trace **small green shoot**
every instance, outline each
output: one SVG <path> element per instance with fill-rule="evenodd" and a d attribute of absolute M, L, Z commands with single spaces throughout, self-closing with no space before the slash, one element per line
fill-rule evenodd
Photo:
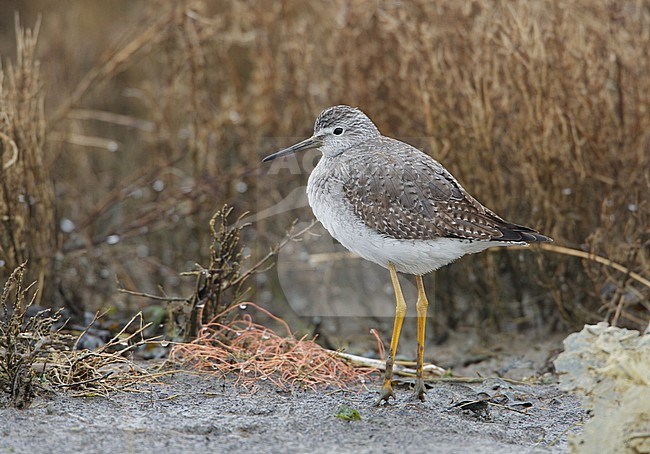
<path fill-rule="evenodd" d="M 361 416 L 357 410 L 347 406 L 342 405 L 337 412 L 336 417 L 345 421 L 357 421 L 361 420 Z"/>

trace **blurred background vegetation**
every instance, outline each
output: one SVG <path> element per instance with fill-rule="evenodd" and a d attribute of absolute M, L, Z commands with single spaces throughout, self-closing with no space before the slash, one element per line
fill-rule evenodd
<path fill-rule="evenodd" d="M 317 114 L 327 106 L 343 103 L 361 107 L 384 133 L 416 145 L 443 163 L 479 200 L 511 221 L 532 226 L 555 239 L 553 244 L 597 255 L 622 265 L 623 271 L 586 259 L 540 250 L 495 251 L 465 258 L 428 278 L 436 313 L 430 321 L 432 340 L 442 342 L 449 332 L 469 328 L 484 337 L 497 332 L 563 333 L 599 319 L 643 330 L 650 317 L 650 288 L 634 276 L 650 277 L 650 5 L 644 1 L 353 1 L 313 2 L 76 0 L 64 2 L 2 0 L 0 4 L 0 50 L 3 76 L 0 100 L 0 276 L 3 280 L 26 259 L 31 278 L 40 280 L 39 305 L 65 307 L 77 318 L 104 307 L 124 316 L 145 307 L 153 312 L 161 303 L 116 292 L 119 286 L 146 292 L 185 296 L 195 283 L 178 275 L 210 258 L 209 218 L 226 202 L 235 208 L 235 217 L 249 211 L 252 226 L 240 232 L 248 267 L 282 239 L 295 218 L 307 223 L 313 217 L 302 194 L 315 155 L 273 167 L 260 164 L 261 157 L 310 134 Z M 256 275 L 246 296 L 293 323 L 299 331 L 319 330 L 322 340 L 340 346 L 374 326 L 389 331 L 393 303 L 386 271 L 350 258 L 317 226 L 299 243 L 292 242 L 279 257 L 278 267 Z M 345 312 L 352 298 L 361 304 L 359 311 Z"/>

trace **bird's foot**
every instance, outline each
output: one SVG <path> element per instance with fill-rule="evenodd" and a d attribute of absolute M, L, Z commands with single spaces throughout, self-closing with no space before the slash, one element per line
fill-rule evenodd
<path fill-rule="evenodd" d="M 417 378 L 415 384 L 414 392 L 413 397 L 414 400 L 418 399 L 423 402 L 425 401 L 426 389 L 426 387 L 422 378 Z"/>
<path fill-rule="evenodd" d="M 374 404 L 374 406 L 380 406 L 384 402 L 388 403 L 389 398 L 391 397 L 395 400 L 395 396 L 392 388 L 391 379 L 387 379 L 380 390 L 380 395 Z"/>

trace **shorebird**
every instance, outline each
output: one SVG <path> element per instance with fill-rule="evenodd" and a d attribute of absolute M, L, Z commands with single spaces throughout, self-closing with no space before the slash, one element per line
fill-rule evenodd
<path fill-rule="evenodd" d="M 359 109 L 343 105 L 326 108 L 316 119 L 313 136 L 264 158 L 265 162 L 293 153 L 317 148 L 323 155 L 308 179 L 307 192 L 309 203 L 315 216 L 335 239 L 352 252 L 389 270 L 396 300 L 395 316 L 384 380 L 376 405 L 395 397 L 392 387 L 393 366 L 406 308 L 397 273 L 415 275 L 418 293 L 416 305 L 417 319 L 417 360 L 414 396 L 424 402 L 426 390 L 422 376 L 426 317 L 428 302 L 421 277 L 467 254 L 477 253 L 494 246 L 525 245 L 529 243 L 553 241 L 530 228 L 506 221 L 472 197 L 442 165 L 425 153 L 408 144 L 381 134 L 373 122 Z"/>

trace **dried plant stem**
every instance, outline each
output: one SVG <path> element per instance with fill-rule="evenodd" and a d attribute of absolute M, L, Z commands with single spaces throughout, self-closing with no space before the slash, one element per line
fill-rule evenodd
<path fill-rule="evenodd" d="M 36 297 L 36 304 L 40 304 L 42 299 L 49 300 L 53 293 L 49 278 L 52 274 L 51 261 L 57 249 L 54 200 L 54 193 L 50 170 L 45 161 L 45 145 L 46 127 L 44 115 L 44 96 L 42 88 L 40 64 L 35 55 L 40 26 L 40 18 L 32 30 L 22 27 L 16 13 L 15 26 L 17 53 L 15 63 L 9 62 L 6 67 L 0 67 L 0 276 L 5 277 L 11 271 L 29 259 L 30 269 L 40 282 L 41 290 Z"/>
<path fill-rule="evenodd" d="M 331 351 L 333 355 L 343 358 L 354 364 L 365 367 L 373 368 L 381 371 L 385 370 L 385 361 L 360 356 L 338 351 Z M 414 368 L 408 367 L 402 361 L 397 361 L 394 366 L 393 374 L 411 377 L 416 375 L 416 371 Z M 425 374 L 435 377 L 439 377 L 445 374 L 446 370 L 434 364 L 425 364 L 423 370 Z M 410 361 L 408 364 L 412 364 Z"/>
<path fill-rule="evenodd" d="M 650 280 L 645 278 L 637 273 L 616 262 L 596 254 L 562 246 L 541 243 L 534 246 L 535 249 L 540 249 L 560 254 L 587 259 L 612 268 L 622 273 L 627 274 L 633 279 L 647 287 L 650 288 Z M 317 263 L 347 259 L 358 259 L 358 256 L 348 252 L 337 252 L 333 253 L 324 253 L 312 254 L 309 259 L 311 263 Z M 512 246 L 507 249 L 512 250 L 518 249 L 525 250 L 532 249 L 527 246 Z M 488 251 L 493 252 L 500 251 L 500 248 L 493 248 Z"/>
<path fill-rule="evenodd" d="M 138 383 L 154 380 L 165 373 L 152 373 L 134 363 L 126 355 L 131 352 L 150 343 L 156 343 L 160 340 L 156 338 L 145 338 L 144 331 L 152 324 L 143 322 L 142 313 L 137 313 L 105 344 L 94 350 L 62 350 L 52 352 L 44 372 L 49 383 L 56 388 L 64 388 L 70 390 L 74 396 L 105 395 L 115 391 L 137 391 L 136 387 Z M 75 347 L 79 344 L 80 339 L 86 334 L 87 328 L 76 338 Z M 92 322 L 98 320 L 97 315 Z M 134 331 L 126 334 L 129 329 Z"/>
<path fill-rule="evenodd" d="M 650 280 L 645 278 L 644 277 L 622 265 L 604 257 L 588 252 L 566 247 L 549 244 L 540 244 L 535 247 L 537 248 L 565 255 L 582 258 L 588 260 L 610 267 L 622 273 L 627 274 L 631 278 L 642 284 L 648 288 L 650 288 Z"/>
<path fill-rule="evenodd" d="M 0 298 L 0 391 L 9 394 L 9 403 L 21 409 L 29 406 L 38 386 L 35 369 L 38 364 L 51 362 L 52 351 L 64 350 L 68 347 L 71 337 L 54 330 L 53 326 L 60 318 L 60 312 L 50 314 L 50 310 L 42 310 L 28 318 L 28 309 L 34 304 L 36 291 L 30 292 L 36 283 L 24 286 L 24 278 L 27 268 L 22 264 L 13 271 L 6 282 Z"/>
<path fill-rule="evenodd" d="M 299 231 L 295 231 L 295 221 L 283 239 L 277 244 L 263 257 L 240 276 L 234 283 L 237 284 L 246 279 L 252 274 L 263 271 L 263 265 L 278 254 L 280 250 L 290 242 L 295 241 L 310 230 L 316 225 L 317 221 L 315 219 L 305 227 Z"/>
<path fill-rule="evenodd" d="M 181 297 L 177 297 L 162 295 L 163 296 L 142 292 L 134 291 L 122 288 L 118 288 L 118 292 L 140 297 L 151 299 L 156 301 L 173 302 L 187 302 L 188 298 Z"/>
<path fill-rule="evenodd" d="M 138 35 L 132 39 L 128 40 L 126 44 L 121 48 L 114 50 L 105 60 L 100 62 L 83 77 L 72 94 L 70 94 L 52 116 L 50 120 L 50 127 L 54 127 L 69 114 L 70 111 L 77 106 L 80 101 L 90 90 L 95 85 L 119 73 L 126 63 L 135 56 L 140 49 L 161 39 L 167 26 L 174 20 L 175 15 L 172 11 L 150 25 Z"/>
<path fill-rule="evenodd" d="M 17 160 L 18 156 L 18 148 L 14 140 L 13 140 L 8 136 L 0 131 L 0 140 L 7 144 L 11 150 L 11 157 L 7 161 L 3 163 L 2 170 L 5 171 L 15 164 Z"/>

